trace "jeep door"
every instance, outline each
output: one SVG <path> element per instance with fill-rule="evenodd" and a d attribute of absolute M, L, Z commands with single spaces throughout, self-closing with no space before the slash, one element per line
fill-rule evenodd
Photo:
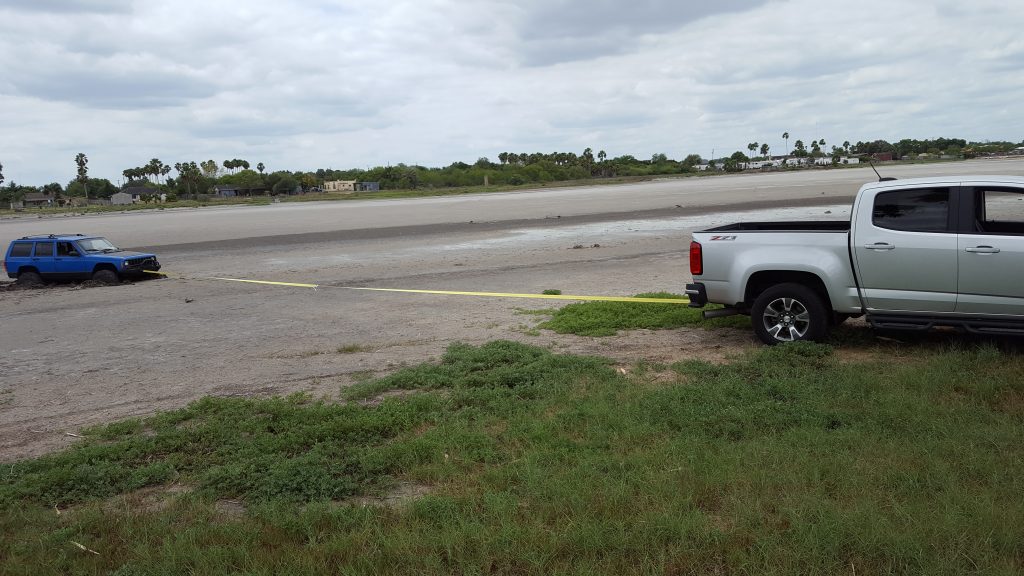
<path fill-rule="evenodd" d="M 56 272 L 60 277 L 68 279 L 83 278 L 90 278 L 92 271 L 92 262 L 87 258 L 85 258 L 82 252 L 78 250 L 74 243 L 69 241 L 58 241 L 55 259 L 55 266 Z"/>
<path fill-rule="evenodd" d="M 878 191 L 873 198 L 864 198 L 865 205 L 859 205 L 851 241 L 860 285 L 868 310 L 932 313 L 954 311 L 957 297 L 957 235 L 954 227 L 955 211 L 951 209 L 955 186 L 930 186 L 919 188 L 904 188 Z"/>
<path fill-rule="evenodd" d="M 43 277 L 53 277 L 55 272 L 54 265 L 54 251 L 55 243 L 51 240 L 36 241 L 31 261 L 31 265 L 35 267 Z"/>
<path fill-rule="evenodd" d="M 993 185 L 985 185 L 965 189 L 962 213 L 973 214 L 974 218 L 962 223 L 958 244 L 959 278 L 959 293 L 956 308 L 957 313 L 1024 316 L 1024 188 Z"/>

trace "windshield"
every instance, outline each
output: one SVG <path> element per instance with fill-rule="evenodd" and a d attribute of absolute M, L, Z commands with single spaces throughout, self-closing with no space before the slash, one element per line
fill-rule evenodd
<path fill-rule="evenodd" d="M 88 239 L 77 240 L 78 244 L 85 252 L 90 253 L 102 252 L 103 253 L 113 252 L 119 249 L 106 239 L 104 238 L 90 238 Z"/>

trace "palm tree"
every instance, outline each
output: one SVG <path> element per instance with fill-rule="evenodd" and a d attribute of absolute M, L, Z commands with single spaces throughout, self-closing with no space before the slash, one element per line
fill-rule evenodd
<path fill-rule="evenodd" d="M 263 173 L 265 169 L 265 165 L 261 162 L 259 162 L 256 167 L 260 174 L 264 174 Z"/>
<path fill-rule="evenodd" d="M 753 143 L 748 143 L 747 148 L 750 152 L 752 157 L 755 152 L 757 149 L 759 144 L 756 142 L 751 142 Z"/>
<path fill-rule="evenodd" d="M 88 170 L 87 166 L 88 160 L 84 153 L 78 153 L 75 158 L 75 160 L 77 167 L 77 175 L 76 179 L 83 184 L 86 201 L 88 201 L 88 179 L 87 172 Z"/>
<path fill-rule="evenodd" d="M 782 134 L 782 137 L 786 143 L 786 155 L 788 156 L 789 152 L 788 145 L 789 134 L 788 131 L 787 131 Z"/>
<path fill-rule="evenodd" d="M 763 157 L 767 157 L 770 149 L 769 144 L 765 143 L 760 146 L 760 150 L 761 154 Z"/>
<path fill-rule="evenodd" d="M 600 162 L 604 162 L 607 158 L 607 154 L 604 150 L 600 150 L 598 153 L 597 157 Z"/>
<path fill-rule="evenodd" d="M 848 140 L 843 142 L 842 146 L 846 154 L 849 154 L 849 150 L 851 145 L 849 141 Z"/>

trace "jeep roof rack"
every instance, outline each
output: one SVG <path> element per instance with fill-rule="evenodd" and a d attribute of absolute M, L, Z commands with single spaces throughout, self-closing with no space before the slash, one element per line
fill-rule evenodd
<path fill-rule="evenodd" d="M 60 237 L 83 237 L 86 235 L 79 233 L 75 234 L 44 234 L 25 236 L 19 239 L 23 240 L 44 238 L 48 239 L 52 239 Z"/>

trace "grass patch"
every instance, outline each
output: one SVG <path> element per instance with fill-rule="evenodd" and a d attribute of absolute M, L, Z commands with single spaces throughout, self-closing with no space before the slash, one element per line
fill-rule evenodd
<path fill-rule="evenodd" d="M 72 216 L 93 213 L 125 212 L 143 210 L 157 210 L 222 206 L 249 205 L 262 206 L 271 205 L 271 197 L 252 197 L 250 198 L 212 198 L 205 200 L 181 200 L 159 204 L 99 205 L 29 208 L 18 210 L 0 209 L 0 215 L 19 215 L 23 217 L 28 217 L 42 215 L 57 215 Z"/>
<path fill-rule="evenodd" d="M 690 361 L 667 367 L 677 380 L 642 384 L 618 373 L 603 359 L 557 355 L 539 348 L 498 341 L 479 347 L 453 345 L 439 364 L 418 366 L 352 388 L 354 398 L 396 389 L 420 392 L 370 407 L 316 403 L 301 397 L 272 400 L 202 400 L 187 409 L 90 430 L 84 443 L 49 457 L 0 468 L 0 572 L 7 574 L 316 573 L 381 573 L 850 574 L 1012 574 L 1024 571 L 1024 501 L 1020 497 L 1024 475 L 1024 359 L 986 347 L 919 351 L 913 364 L 896 357 L 861 363 L 839 363 L 828 346 L 807 344 L 762 348 L 729 366 Z M 159 510 L 113 509 L 96 499 L 173 479 L 198 488 Z M 428 494 L 394 510 L 341 505 L 331 500 L 384 485 L 391 478 L 431 487 Z M 242 498 L 246 512 L 233 518 L 218 517 L 216 498 Z M 50 506 L 81 502 L 58 517 Z M 100 553 L 84 553 L 71 540 Z"/>
<path fill-rule="evenodd" d="M 702 319 L 701 310 L 678 304 L 664 304 L 625 302 L 599 302 L 572 303 L 555 311 L 551 319 L 537 326 L 560 333 L 570 333 L 585 336 L 611 336 L 622 330 L 649 329 L 668 329 L 694 325 L 705 327 L 732 327 L 750 329 L 749 317 L 737 316 L 707 320 Z M 664 292 L 638 294 L 637 297 L 675 299 L 683 296 Z"/>
<path fill-rule="evenodd" d="M 374 347 L 358 344 L 345 344 L 347 345 L 342 345 L 337 348 L 336 352 L 340 354 L 349 354 L 365 352 L 370 352 L 374 350 Z"/>
<path fill-rule="evenodd" d="M 541 294 L 544 295 L 561 295 L 562 291 L 558 289 L 544 289 Z"/>
<path fill-rule="evenodd" d="M 520 315 L 529 315 L 550 316 L 556 313 L 558 309 L 556 308 L 534 309 L 515 308 L 515 314 Z"/>

